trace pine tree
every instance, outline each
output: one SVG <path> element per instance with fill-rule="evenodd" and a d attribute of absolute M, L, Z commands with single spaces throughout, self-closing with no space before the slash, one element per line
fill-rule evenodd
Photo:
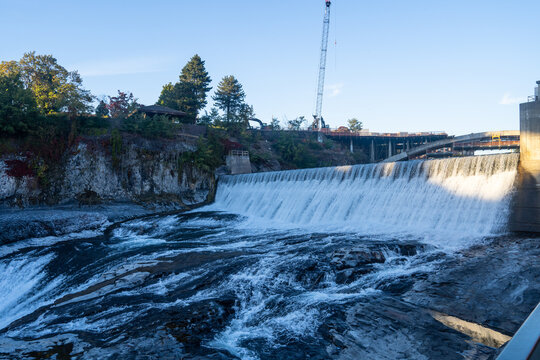
<path fill-rule="evenodd" d="M 213 88 L 208 85 L 211 83 L 211 79 L 205 68 L 205 62 L 201 59 L 199 55 L 195 54 L 191 59 L 184 67 L 180 76 L 180 83 L 187 84 L 191 84 L 195 97 L 196 109 L 197 113 L 207 105 L 207 93 Z"/>
<path fill-rule="evenodd" d="M 199 113 L 207 104 L 207 94 L 211 89 L 210 84 L 211 80 L 204 66 L 205 62 L 197 55 L 194 55 L 188 63 L 183 68 L 178 82 L 174 84 L 171 83 L 164 85 L 157 104 L 169 107 L 178 110 L 186 112 L 191 121 L 195 122 Z"/>
<path fill-rule="evenodd" d="M 109 116 L 109 110 L 107 107 L 107 105 L 104 100 L 100 100 L 99 104 L 96 106 L 95 113 L 96 115 L 101 117 L 105 117 Z"/>
<path fill-rule="evenodd" d="M 162 89 L 161 93 L 158 99 L 157 104 L 178 110 L 180 111 L 175 92 L 175 88 L 174 84 L 170 83 L 164 85 Z"/>
<path fill-rule="evenodd" d="M 241 110 L 243 109 L 245 96 L 242 86 L 234 76 L 230 75 L 231 76 L 225 76 L 220 82 L 213 98 L 217 107 L 225 112 L 225 118 L 227 122 L 236 121 Z"/>

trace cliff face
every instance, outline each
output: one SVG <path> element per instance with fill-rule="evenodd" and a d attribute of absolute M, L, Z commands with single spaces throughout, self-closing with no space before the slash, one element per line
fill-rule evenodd
<path fill-rule="evenodd" d="M 214 175 L 202 172 L 190 165 L 183 165 L 178 161 L 183 152 L 197 150 L 194 141 L 164 140 L 151 140 L 135 137 L 113 139 L 109 137 L 95 137 L 82 139 L 65 153 L 60 161 L 42 171 L 43 167 L 41 161 L 28 154 L 23 156 L 9 155 L 0 160 L 0 205 L 21 206 L 39 204 L 61 204 L 73 202 L 84 204 L 94 204 L 105 202 L 166 203 L 191 204 L 203 202 L 213 190 L 215 184 Z"/>

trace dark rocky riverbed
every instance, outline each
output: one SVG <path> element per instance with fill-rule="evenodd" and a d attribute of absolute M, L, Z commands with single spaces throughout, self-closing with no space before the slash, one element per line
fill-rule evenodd
<path fill-rule="evenodd" d="M 77 238 L 49 237 L 46 243 L 35 240 L 25 240 L 0 246 L 0 290 L 3 296 L 0 305 L 0 358 L 12 359 L 59 358 L 112 359 L 116 358 L 163 359 L 205 358 L 215 359 L 258 358 L 429 359 L 493 359 L 498 352 L 496 336 L 511 336 L 540 299 L 540 252 L 537 238 L 511 235 L 472 239 L 466 247 L 450 248 L 411 234 L 368 236 L 351 233 L 310 233 L 304 229 L 263 227 L 253 228 L 241 217 L 217 212 L 197 212 L 188 214 L 151 216 L 126 222 L 101 235 Z M 473 335 L 466 329 L 480 324 L 485 336 Z M 455 327 L 449 316 L 464 322 Z"/>

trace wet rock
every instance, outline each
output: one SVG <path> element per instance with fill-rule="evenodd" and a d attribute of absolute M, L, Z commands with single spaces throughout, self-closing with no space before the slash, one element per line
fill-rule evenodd
<path fill-rule="evenodd" d="M 470 342 L 467 336 L 456 331 L 450 329 L 439 323 L 424 309 L 413 306 L 391 297 L 383 296 L 361 301 L 344 312 L 338 312 L 333 316 L 319 329 L 322 337 L 330 342 L 326 349 L 329 357 L 344 359 L 452 359 L 463 359 L 462 353 L 474 354 L 473 358 L 486 360 L 491 358 L 493 350 L 487 347 Z"/>
<path fill-rule="evenodd" d="M 537 239 L 522 237 L 501 238 L 483 245 L 463 251 L 459 255 L 444 262 L 437 271 L 429 273 L 422 279 L 418 278 L 411 289 L 403 297 L 409 302 L 472 322 L 484 325 L 508 335 L 512 335 L 532 311 L 540 298 L 540 250 Z"/>
<path fill-rule="evenodd" d="M 341 250 L 335 251 L 332 255 L 331 263 L 339 270 L 350 268 L 356 268 L 370 264 L 381 263 L 385 263 L 385 257 L 381 250 L 351 249 Z"/>
<path fill-rule="evenodd" d="M 331 265 L 334 269 L 336 278 L 335 282 L 339 284 L 350 283 L 362 275 L 370 272 L 374 270 L 374 264 L 385 263 L 385 257 L 382 251 L 373 249 L 374 250 L 353 248 L 351 249 L 343 249 L 335 251 L 331 256 Z"/>
<path fill-rule="evenodd" d="M 226 298 L 224 299 L 216 299 L 208 300 L 192 304 L 178 311 L 173 312 L 169 312 L 168 317 L 172 320 L 165 325 L 168 330 L 179 342 L 183 344 L 188 351 L 192 351 L 200 347 L 203 341 L 211 339 L 212 335 L 224 328 L 226 324 L 234 314 L 235 298 Z"/>

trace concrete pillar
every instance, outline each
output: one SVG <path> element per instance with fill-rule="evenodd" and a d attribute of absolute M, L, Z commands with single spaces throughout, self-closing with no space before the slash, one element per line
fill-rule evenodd
<path fill-rule="evenodd" d="M 375 151 L 374 140 L 372 140 L 371 143 L 370 153 L 370 157 L 371 163 L 374 163 L 375 161 Z"/>
<path fill-rule="evenodd" d="M 350 152 L 353 153 L 354 153 L 353 143 L 353 139 L 351 136 L 350 141 Z"/>
<path fill-rule="evenodd" d="M 510 229 L 514 231 L 523 231 L 540 233 L 540 101 L 526 103 L 520 104 L 520 159 L 517 182 L 518 186 L 516 194 L 514 199 L 512 213 L 510 221 Z"/>
<path fill-rule="evenodd" d="M 391 140 L 389 140 L 388 147 L 388 157 L 391 157 L 392 155 L 392 144 Z"/>

